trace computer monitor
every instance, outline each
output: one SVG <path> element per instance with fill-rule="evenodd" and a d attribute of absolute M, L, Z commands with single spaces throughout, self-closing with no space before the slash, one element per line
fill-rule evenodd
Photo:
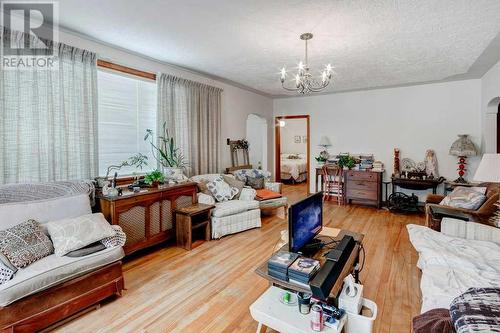
<path fill-rule="evenodd" d="M 323 196 L 322 192 L 318 192 L 290 206 L 289 211 L 289 248 L 290 252 L 300 252 L 302 248 L 308 244 L 322 229 L 323 201 Z"/>

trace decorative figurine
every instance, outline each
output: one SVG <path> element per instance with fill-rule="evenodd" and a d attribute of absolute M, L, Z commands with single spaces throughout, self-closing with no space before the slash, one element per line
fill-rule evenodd
<path fill-rule="evenodd" d="M 435 178 L 433 177 L 439 178 L 437 158 L 434 151 L 430 149 L 426 151 L 425 163 L 426 167 L 427 168 L 425 168 L 427 176 L 429 176 L 429 178 Z"/>

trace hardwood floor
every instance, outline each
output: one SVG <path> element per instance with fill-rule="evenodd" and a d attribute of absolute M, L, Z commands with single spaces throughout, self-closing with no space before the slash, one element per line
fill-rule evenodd
<path fill-rule="evenodd" d="M 255 332 L 257 326 L 250 316 L 248 307 L 268 287 L 268 283 L 253 272 L 257 265 L 270 256 L 282 230 L 288 227 L 281 209 L 278 215 L 263 218 L 263 227 L 201 244 L 190 252 L 171 245 L 127 260 L 124 265 L 126 290 L 123 296 L 105 304 L 99 309 L 91 312 L 59 328 L 59 332 Z M 367 254 L 364 268 L 360 275 L 365 288 L 364 296 L 375 301 L 379 308 L 374 332 L 411 332 L 411 317 L 419 313 L 421 296 L 419 287 L 420 273 L 416 266 L 417 254 L 409 242 L 405 226 L 410 223 L 423 224 L 423 216 L 407 215 L 396 215 L 384 210 L 358 206 L 338 206 L 334 201 L 325 203 L 324 225 L 347 229 L 365 234 L 364 245 Z M 305 185 L 284 186 L 284 191 L 292 203 L 304 197 L 306 192 Z"/>

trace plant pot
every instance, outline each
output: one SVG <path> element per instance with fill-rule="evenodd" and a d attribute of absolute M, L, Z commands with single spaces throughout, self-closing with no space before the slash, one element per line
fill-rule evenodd
<path fill-rule="evenodd" d="M 183 169 L 181 168 L 169 167 L 165 167 L 163 170 L 164 176 L 165 174 L 166 179 L 179 180 L 181 180 L 183 177 Z"/>

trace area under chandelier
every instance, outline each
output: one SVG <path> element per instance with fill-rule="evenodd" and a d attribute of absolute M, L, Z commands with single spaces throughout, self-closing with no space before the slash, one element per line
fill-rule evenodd
<path fill-rule="evenodd" d="M 331 80 L 333 68 L 330 64 L 326 65 L 318 80 L 310 73 L 310 69 L 308 61 L 308 40 L 313 38 L 313 33 L 303 33 L 300 37 L 300 39 L 305 41 L 305 62 L 300 61 L 298 65 L 298 71 L 294 77 L 295 86 L 289 86 L 285 83 L 287 75 L 287 71 L 284 66 L 281 70 L 281 76 L 280 78 L 283 88 L 288 91 L 298 92 L 302 94 L 305 94 L 313 92 L 320 92 L 328 86 Z"/>

